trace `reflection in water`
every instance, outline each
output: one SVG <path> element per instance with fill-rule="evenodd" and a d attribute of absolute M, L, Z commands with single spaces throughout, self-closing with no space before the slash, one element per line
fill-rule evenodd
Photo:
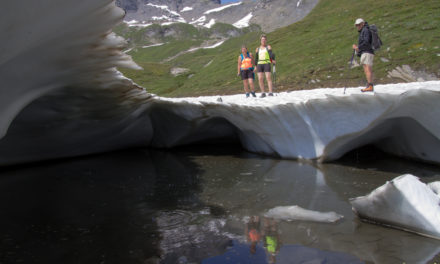
<path fill-rule="evenodd" d="M 264 227 L 263 231 L 264 239 L 264 246 L 266 250 L 269 259 L 269 263 L 272 264 L 272 263 L 276 263 L 276 256 L 279 252 L 281 244 L 279 233 L 278 226 L 275 220 L 266 217 L 265 219 L 264 217 Z"/>
<path fill-rule="evenodd" d="M 260 242 L 261 238 L 260 224 L 260 220 L 259 216 L 252 216 L 246 224 L 246 228 L 245 232 L 247 236 L 247 242 L 250 243 L 250 253 L 255 255 L 257 244 Z"/>
<path fill-rule="evenodd" d="M 195 152 L 180 149 L 172 152 L 152 150 L 135 150 L 43 164 L 22 168 L 12 168 L 0 170 L 0 210 L 4 217 L 0 217 L 0 263 L 207 263 L 302 263 L 308 261 L 319 263 L 422 263 L 439 262 L 439 241 L 396 230 L 361 222 L 352 213 L 348 198 L 364 195 L 394 177 L 412 170 L 421 170 L 421 166 L 403 165 L 397 161 L 388 162 L 387 166 L 395 163 L 396 171 L 381 169 L 380 165 L 373 164 L 368 168 L 358 168 L 346 165 L 322 164 L 318 165 L 266 158 L 237 151 L 220 152 L 216 149 L 211 152 Z M 277 221 L 263 216 L 271 207 L 297 205 L 309 210 L 334 212 L 344 215 L 344 219 L 334 224 L 299 221 Z M 421 172 L 425 181 L 438 180 L 439 168 L 430 168 Z"/>

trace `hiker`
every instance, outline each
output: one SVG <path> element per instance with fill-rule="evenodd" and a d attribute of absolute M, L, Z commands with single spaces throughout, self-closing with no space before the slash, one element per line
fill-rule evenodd
<path fill-rule="evenodd" d="M 263 231 L 262 233 L 263 237 L 264 247 L 266 251 L 266 254 L 269 258 L 269 264 L 276 263 L 276 256 L 279 252 L 281 245 L 280 237 L 279 233 L 278 226 L 275 219 L 265 217 L 263 221 Z"/>
<path fill-rule="evenodd" d="M 249 241 L 250 243 L 250 253 L 255 254 L 257 249 L 257 245 L 261 239 L 260 223 L 260 219 L 259 216 L 251 216 L 245 227 L 245 231 L 248 243 Z"/>
<path fill-rule="evenodd" d="M 237 74 L 237 76 L 241 76 L 243 83 L 246 96 L 248 98 L 251 93 L 253 97 L 256 97 L 255 93 L 254 84 L 253 79 L 254 81 L 254 60 L 252 55 L 253 54 L 248 52 L 247 48 L 244 44 L 243 46 L 242 44 L 241 53 L 238 57 Z M 250 87 L 250 92 L 249 89 L 249 85 Z"/>
<path fill-rule="evenodd" d="M 273 55 L 271 46 L 267 44 L 267 37 L 263 34 L 260 38 L 260 46 L 256 50 L 256 58 L 257 70 L 258 74 L 259 86 L 261 90 L 261 98 L 266 97 L 264 86 L 264 76 L 266 76 L 266 80 L 268 85 L 269 92 L 268 96 L 273 96 L 273 92 L 271 72 L 271 62 L 275 64 L 274 56 Z"/>
<path fill-rule="evenodd" d="M 372 35 L 369 29 L 369 25 L 362 18 L 358 18 L 355 22 L 355 26 L 359 33 L 358 45 L 353 44 L 353 48 L 356 52 L 359 57 L 360 55 L 360 63 L 363 67 L 366 76 L 367 82 L 367 87 L 360 90 L 363 92 L 370 92 L 374 91 L 373 80 L 373 69 L 374 51 L 372 47 Z"/>

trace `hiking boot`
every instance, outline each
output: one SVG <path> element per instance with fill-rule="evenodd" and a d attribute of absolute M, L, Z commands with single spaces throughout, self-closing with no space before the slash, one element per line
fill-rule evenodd
<path fill-rule="evenodd" d="M 268 93 L 268 96 L 273 96 L 273 93 Z"/>
<path fill-rule="evenodd" d="M 369 83 L 366 88 L 360 90 L 363 92 L 373 92 L 374 90 L 373 84 L 371 83 Z"/>
<path fill-rule="evenodd" d="M 260 96 L 260 98 L 262 98 L 266 97 L 266 94 L 264 93 L 263 92 Z"/>
<path fill-rule="evenodd" d="M 253 97 L 256 97 L 256 95 L 254 91 L 251 92 L 251 93 Z"/>
<path fill-rule="evenodd" d="M 246 98 L 247 98 L 251 95 L 249 93 L 246 93 Z"/>

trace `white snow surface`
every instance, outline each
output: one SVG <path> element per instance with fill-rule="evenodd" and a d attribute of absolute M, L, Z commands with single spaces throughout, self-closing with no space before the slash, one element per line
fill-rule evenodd
<path fill-rule="evenodd" d="M 208 14 L 222 11 L 222 10 L 235 6 L 240 5 L 243 3 L 241 2 L 236 2 L 238 3 L 234 3 L 226 5 L 216 8 L 205 11 L 204 14 Z"/>
<path fill-rule="evenodd" d="M 435 181 L 437 182 L 432 182 L 428 184 L 428 185 L 433 192 L 439 197 L 440 197 L 440 181 Z"/>
<path fill-rule="evenodd" d="M 343 216 L 338 214 L 334 212 L 322 212 L 305 209 L 295 205 L 291 206 L 280 206 L 273 208 L 269 210 L 265 213 L 265 217 L 267 217 L 279 220 L 292 221 L 296 220 L 297 221 L 303 221 L 324 222 L 333 223 L 343 218 Z"/>
<path fill-rule="evenodd" d="M 410 174 L 406 174 L 398 177 L 377 188 L 368 195 L 351 199 L 353 210 L 358 216 L 367 220 L 390 226 L 433 238 L 440 239 L 440 198 L 432 190 L 429 186 L 421 182 L 417 177 Z"/>
<path fill-rule="evenodd" d="M 250 13 L 240 20 L 234 23 L 233 26 L 238 27 L 236 28 L 241 28 L 248 27 L 249 25 L 250 19 L 251 19 L 253 15 L 252 16 L 252 12 Z"/>

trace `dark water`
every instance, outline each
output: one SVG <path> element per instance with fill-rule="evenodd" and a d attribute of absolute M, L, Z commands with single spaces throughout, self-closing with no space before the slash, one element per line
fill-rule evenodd
<path fill-rule="evenodd" d="M 171 151 L 149 150 L 134 150 L 28 166 L 0 169 L 0 263 L 202 263 L 206 264 L 233 263 L 440 263 L 440 241 L 384 227 L 362 222 L 352 214 L 349 198 L 363 195 L 399 175 L 410 172 L 428 182 L 440 179 L 439 167 L 381 156 L 352 153 L 336 164 L 316 164 L 274 159 L 250 154 L 231 148 L 210 147 L 203 150 L 180 149 Z M 285 205 L 297 205 L 315 211 L 333 211 L 344 216 L 343 220 L 334 224 L 299 221 L 285 222 L 266 218 L 262 215 L 271 208 Z M 253 228 L 260 236 L 248 235 Z"/>

